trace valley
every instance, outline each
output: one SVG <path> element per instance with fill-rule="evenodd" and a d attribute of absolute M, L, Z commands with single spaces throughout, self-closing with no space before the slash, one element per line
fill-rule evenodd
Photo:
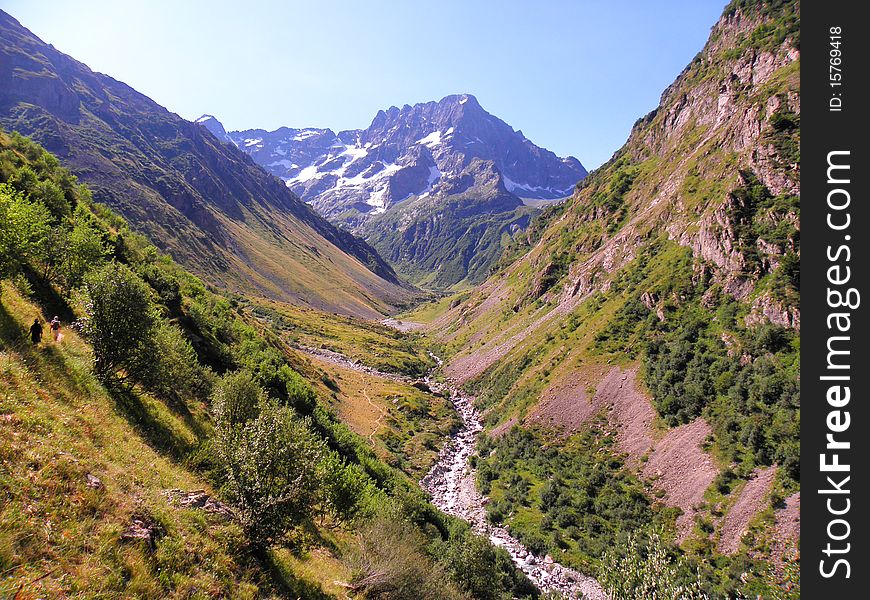
<path fill-rule="evenodd" d="M 662 94 L 658 107 L 636 121 L 624 145 L 590 174 L 578 160 L 542 149 L 466 94 L 379 111 L 365 129 L 289 128 L 228 131 L 214 115 L 188 122 L 130 87 L 67 56 L 0 10 L 0 526 L 0 600 L 51 597 L 451 600 L 800 598 L 800 82 L 799 7 L 779 0 L 734 0 L 724 8 L 705 45 Z M 48 334 L 53 315 L 62 323 L 63 338 Z"/>

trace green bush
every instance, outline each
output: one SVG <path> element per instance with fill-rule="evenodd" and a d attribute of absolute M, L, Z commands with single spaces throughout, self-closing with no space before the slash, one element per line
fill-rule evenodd
<path fill-rule="evenodd" d="M 365 597 L 389 600 L 459 600 L 465 597 L 454 585 L 445 569 L 429 557 L 425 550 L 425 539 L 416 528 L 394 515 L 383 515 L 375 518 L 360 529 L 358 546 L 346 558 L 353 570 L 352 586 L 354 590 L 363 593 Z"/>
<path fill-rule="evenodd" d="M 436 542 L 429 551 L 448 571 L 461 589 L 477 600 L 507 600 L 513 598 L 538 598 L 538 591 L 523 573 L 516 568 L 507 552 L 492 545 L 485 537 L 475 534 L 467 524 L 458 522 L 451 527 L 448 539 Z"/>
<path fill-rule="evenodd" d="M 28 199 L 25 195 L 8 184 L 0 184 L 0 278 L 14 275 L 22 265 L 41 257 L 49 232 L 50 214 L 43 204 Z"/>
<path fill-rule="evenodd" d="M 347 522 L 352 520 L 361 510 L 365 503 L 365 497 L 372 493 L 372 481 L 358 465 L 348 463 L 337 453 L 330 450 L 318 464 L 319 491 L 321 511 L 327 514 L 337 521 Z"/>
<path fill-rule="evenodd" d="M 609 550 L 605 555 L 600 582 L 613 600 L 634 600 L 642 598 L 655 598 L 689 600 L 707 600 L 708 596 L 703 591 L 699 577 L 686 577 L 689 570 L 687 563 L 666 546 L 658 534 L 651 534 L 644 539 L 636 534 L 631 534 L 620 552 Z"/>
<path fill-rule="evenodd" d="M 103 380 L 115 376 L 120 369 L 129 370 L 125 375 L 135 374 L 136 367 L 149 359 L 157 318 L 150 299 L 150 287 L 128 267 L 112 261 L 102 268 L 89 274 L 84 283 L 84 317 L 81 329 L 91 342 L 94 352 L 96 373 Z"/>
<path fill-rule="evenodd" d="M 209 369 L 199 364 L 196 353 L 179 328 L 164 322 L 159 322 L 154 328 L 150 343 L 150 352 L 143 352 L 138 354 L 131 368 L 138 382 L 162 398 L 179 401 L 192 397 L 206 397 L 213 380 L 213 374 Z"/>
<path fill-rule="evenodd" d="M 310 514 L 318 492 L 316 466 L 324 451 L 322 442 L 314 437 L 306 423 L 296 417 L 292 410 L 266 397 L 264 392 L 248 374 L 224 376 L 217 384 L 212 396 L 215 430 L 212 445 L 218 462 L 224 469 L 226 481 L 224 486 L 227 496 L 236 509 L 238 520 L 251 544 L 259 549 L 283 539 L 291 529 L 305 521 Z"/>

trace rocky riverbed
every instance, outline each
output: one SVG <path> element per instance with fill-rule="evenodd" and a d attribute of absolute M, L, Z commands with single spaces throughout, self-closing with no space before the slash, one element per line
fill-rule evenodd
<path fill-rule="evenodd" d="M 536 556 L 530 552 L 504 528 L 488 524 L 485 507 L 487 499 L 481 495 L 476 486 L 474 469 L 469 465 L 469 459 L 475 450 L 477 436 L 483 429 L 478 411 L 474 407 L 472 398 L 464 394 L 450 382 L 442 383 L 427 377 L 422 381 L 431 391 L 448 396 L 462 419 L 462 426 L 442 448 L 437 462 L 420 483 L 421 487 L 431 495 L 432 502 L 444 512 L 469 522 L 477 533 L 488 536 L 493 544 L 505 549 L 518 567 L 542 590 L 559 592 L 565 598 L 582 598 L 586 600 L 610 600 L 598 581 L 591 577 L 561 565 L 549 556 Z M 420 381 L 401 375 L 383 372 L 354 361 L 339 353 L 328 350 L 301 346 L 297 349 L 309 355 L 328 362 L 375 376 L 413 384 Z M 436 356 L 430 355 L 441 367 L 443 362 Z"/>
<path fill-rule="evenodd" d="M 532 554 L 504 528 L 489 524 L 486 518 L 486 500 L 476 488 L 474 470 L 468 462 L 475 449 L 477 434 L 483 429 L 478 412 L 474 407 L 472 398 L 463 394 L 453 386 L 440 384 L 427 379 L 428 384 L 432 389 L 449 395 L 456 409 L 462 417 L 463 426 L 442 448 L 437 462 L 419 484 L 431 495 L 433 503 L 446 513 L 463 519 L 470 523 L 475 531 L 488 537 L 494 545 L 504 548 L 519 568 L 543 591 L 555 591 L 567 598 L 583 598 L 587 600 L 609 600 L 598 580 L 561 565 L 548 556 L 543 557 Z"/>

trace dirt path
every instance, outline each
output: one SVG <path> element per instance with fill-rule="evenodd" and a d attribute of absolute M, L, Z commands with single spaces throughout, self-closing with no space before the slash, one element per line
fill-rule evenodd
<path fill-rule="evenodd" d="M 538 317 L 529 325 L 523 328 L 518 332 L 511 335 L 510 332 L 516 329 L 516 325 L 508 329 L 504 334 L 480 348 L 468 354 L 454 359 L 446 368 L 447 374 L 459 384 L 463 383 L 480 375 L 494 363 L 505 356 L 512 350 L 534 333 L 540 330 L 543 325 L 557 316 L 565 316 L 587 296 L 580 297 L 572 297 L 568 302 L 557 305 L 551 310 Z"/>
<path fill-rule="evenodd" d="M 368 438 L 369 442 L 373 447 L 375 446 L 374 437 L 382 425 L 382 420 L 388 414 L 383 409 L 383 408 L 373 402 L 365 390 L 363 390 L 362 393 L 369 405 L 373 407 L 380 414 L 374 423 L 374 427 Z"/>

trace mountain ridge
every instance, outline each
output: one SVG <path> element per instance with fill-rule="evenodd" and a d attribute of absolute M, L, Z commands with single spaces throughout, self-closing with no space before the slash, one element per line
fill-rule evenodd
<path fill-rule="evenodd" d="M 764 572 L 794 574 L 799 558 L 800 451 L 800 61 L 798 4 L 776 0 L 737 0 L 727 5 L 703 49 L 663 93 L 659 107 L 637 120 L 626 142 L 608 162 L 585 178 L 568 201 L 544 209 L 511 244 L 489 278 L 480 286 L 399 317 L 424 323 L 444 351 L 446 374 L 475 396 L 487 431 L 478 454 L 479 485 L 495 499 L 486 506 L 492 521 L 507 525 L 522 539 L 583 563 L 599 559 L 591 544 L 602 544 L 601 530 L 617 538 L 628 515 L 665 530 L 701 568 L 709 597 L 768 597 Z M 583 467 L 602 453 L 611 461 L 601 492 L 593 493 Z M 615 500 L 605 488 L 620 489 L 627 478 L 640 482 L 642 493 Z M 792 579 L 777 589 L 796 590 L 800 585 Z M 583 538 L 589 527 L 599 532 L 592 541 Z M 746 575 L 737 579 L 728 565 Z M 608 505 L 621 509 L 608 517 Z"/>
<path fill-rule="evenodd" d="M 92 71 L 87 66 L 45 44 L 6 13 L 0 13 L 0 126 L 34 137 L 67 164 L 77 176 L 92 187 L 95 198 L 118 210 L 158 244 L 214 284 L 374 319 L 407 301 L 414 293 L 367 243 L 325 221 L 280 182 L 257 166 L 248 155 L 222 143 L 204 128 L 181 118 L 120 81 Z M 324 276 L 333 282 L 324 290 Z"/>
<path fill-rule="evenodd" d="M 260 129 L 227 132 L 216 118 L 205 115 L 196 121 L 239 147 L 334 223 L 339 224 L 364 237 L 402 273 L 418 283 L 444 289 L 463 282 L 479 283 L 500 253 L 505 240 L 520 232 L 535 209 L 523 208 L 529 200 L 544 204 L 565 198 L 588 173 L 576 157 L 561 157 L 532 143 L 521 132 L 484 110 L 472 94 L 453 94 L 436 101 L 379 110 L 367 128 L 338 131 L 314 127 L 298 128 L 282 127 L 272 131 Z M 450 209 L 459 193 L 465 196 L 466 211 L 463 217 Z M 444 227 L 431 223 L 429 206 L 445 207 L 440 216 Z M 486 173 L 494 173 L 500 180 L 498 193 L 489 193 Z M 419 275 L 434 268 L 436 276 Z M 478 257 L 469 255 L 474 248 L 481 250 Z M 492 170 L 481 166 L 481 162 L 492 164 Z M 439 238 L 430 235 L 437 228 Z"/>

